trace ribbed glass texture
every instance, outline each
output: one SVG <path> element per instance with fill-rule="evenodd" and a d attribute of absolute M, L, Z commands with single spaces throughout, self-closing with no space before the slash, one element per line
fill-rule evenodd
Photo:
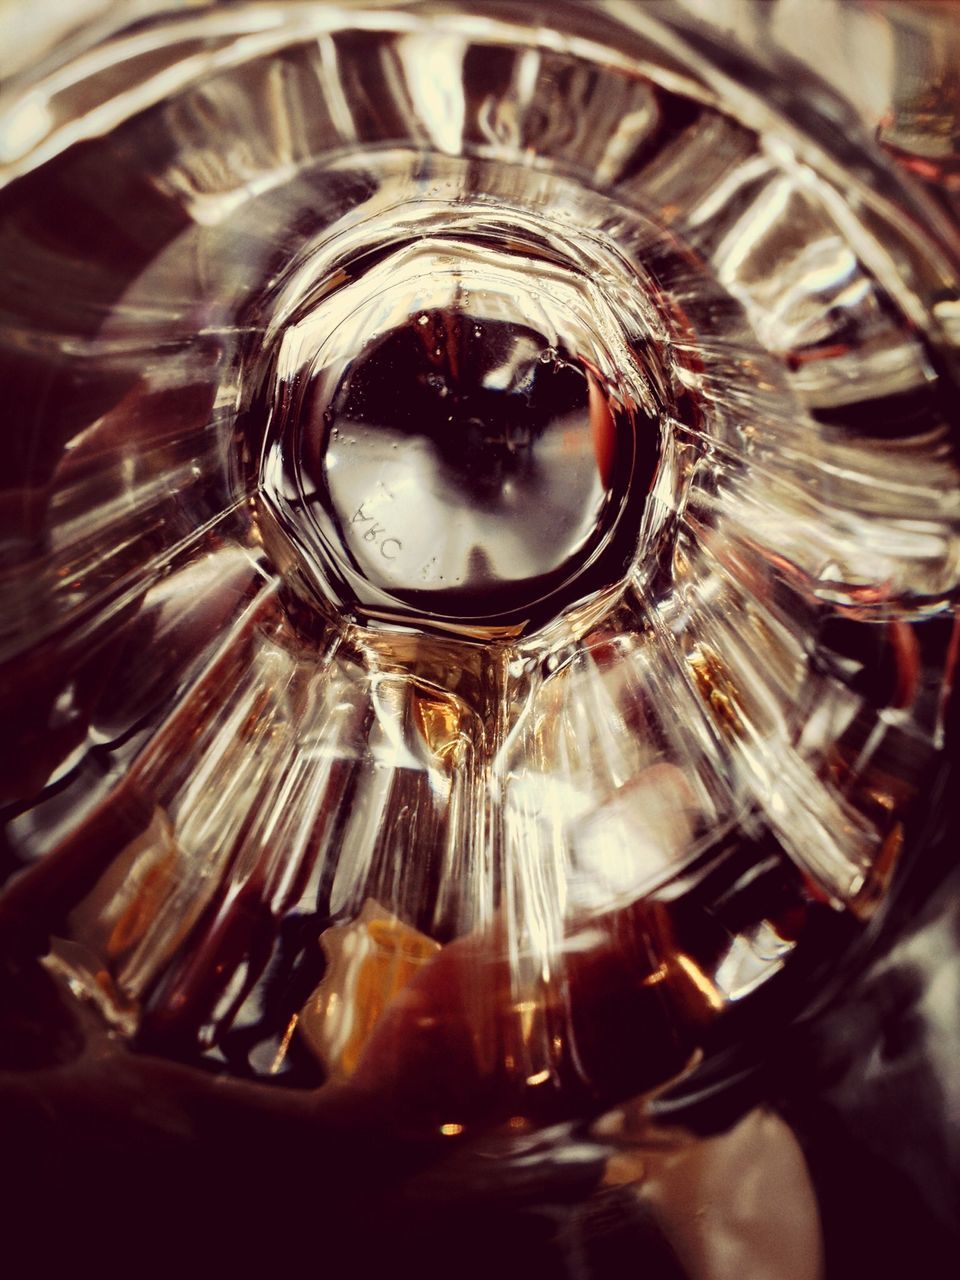
<path fill-rule="evenodd" d="M 726 1041 L 730 1016 L 808 957 L 853 945 L 891 892 L 930 807 L 957 644 L 954 604 L 960 568 L 957 239 L 937 103 L 907 103 L 869 134 L 870 90 L 857 80 L 845 105 L 804 65 L 776 54 L 774 30 L 797 6 L 739 6 L 756 23 L 751 47 L 699 20 L 696 5 L 491 3 L 116 6 L 13 71 L 0 101 L 0 371 L 6 406 L 0 496 L 0 772 L 8 874 L 2 919 L 35 929 L 45 969 L 128 1051 L 342 1100 L 411 1133 L 548 1124 L 666 1086 Z"/>

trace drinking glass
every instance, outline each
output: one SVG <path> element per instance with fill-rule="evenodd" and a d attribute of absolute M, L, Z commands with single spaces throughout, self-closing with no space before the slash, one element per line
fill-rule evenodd
<path fill-rule="evenodd" d="M 942 810 L 960 564 L 957 22 L 947 6 L 534 0 L 84 4 L 56 14 L 7 0 L 0 109 L 0 360 L 7 412 L 0 499 L 3 929 L 11 989 L 6 1080 L 25 1185 L 55 1184 L 89 1213 L 84 1169 L 142 1208 L 118 1169 L 131 1157 L 183 1205 L 240 1204 L 242 1183 L 272 1224 L 290 1203 L 340 1205 L 362 1169 L 394 1230 L 451 1203 L 573 1180 L 582 1203 L 600 1183 L 657 1181 L 653 1121 L 685 1125 L 702 1100 L 730 1098 L 796 1025 L 815 1022 L 902 919 L 896 906 Z M 649 1256 L 678 1254 L 666 1198 L 640 1234 Z M 780 1134 L 769 1115 L 717 1168 L 741 1169 Z"/>

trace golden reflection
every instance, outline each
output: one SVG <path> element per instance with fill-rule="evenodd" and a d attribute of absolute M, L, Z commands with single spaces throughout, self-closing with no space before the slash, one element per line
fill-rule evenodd
<path fill-rule="evenodd" d="M 109 935 L 106 946 L 107 958 L 115 960 L 131 950 L 144 936 L 157 913 L 161 902 L 167 891 L 176 859 L 175 853 L 168 853 L 157 862 L 145 870 L 133 897 L 120 913 Z"/>
<path fill-rule="evenodd" d="M 851 905 L 854 912 L 859 919 L 869 919 L 883 900 L 889 888 L 895 871 L 899 863 L 904 843 L 904 831 L 902 822 L 896 821 L 883 841 L 867 876 L 864 886 Z"/>
<path fill-rule="evenodd" d="M 656 969 L 644 976 L 641 980 L 642 986 L 651 986 L 659 984 L 668 978 L 669 972 L 667 965 L 661 962 Z"/>
<path fill-rule="evenodd" d="M 71 930 L 76 939 L 101 958 L 122 988 L 127 986 L 124 965 L 160 920 L 177 885 L 181 858 L 169 818 L 159 807 L 148 826 L 120 852 L 85 899 L 72 911 L 70 918 Z"/>
<path fill-rule="evenodd" d="M 279 1071 L 287 1052 L 292 1035 L 299 1022 L 299 1014 L 294 1014 L 289 1021 L 269 1069 L 270 1074 L 275 1074 Z"/>
<path fill-rule="evenodd" d="M 691 654 L 689 659 L 697 689 L 710 708 L 721 730 L 732 735 L 740 735 L 743 731 L 743 725 L 740 717 L 737 693 L 724 666 L 716 654 L 701 644 Z"/>
<path fill-rule="evenodd" d="M 299 1015 L 300 1032 L 333 1077 L 349 1077 L 356 1070 L 369 1039 L 388 1006 L 441 949 L 439 944 L 406 924 L 370 898 L 355 921 L 326 930 L 321 940 L 329 961 L 328 972 Z"/>
<path fill-rule="evenodd" d="M 720 1011 L 725 1007 L 725 1000 L 715 985 L 694 960 L 684 953 L 678 951 L 674 957 L 675 964 L 691 982 L 698 992 L 705 997 L 707 1004 L 713 1009 Z"/>
<path fill-rule="evenodd" d="M 454 764 L 462 738 L 461 715 L 458 706 L 452 699 L 428 695 L 418 692 L 412 699 L 416 721 L 424 740 L 434 757 L 450 765 Z"/>

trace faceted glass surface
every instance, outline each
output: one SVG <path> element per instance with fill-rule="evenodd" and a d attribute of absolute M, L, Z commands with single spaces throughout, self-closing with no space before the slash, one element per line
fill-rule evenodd
<path fill-rule="evenodd" d="M 410 1133 L 456 1134 L 508 1122 L 518 1129 L 589 1114 L 669 1082 L 742 1039 L 754 1001 L 793 971 L 811 1001 L 885 900 L 918 836 L 944 741 L 960 559 L 957 429 L 958 256 L 954 221 L 808 70 L 805 93 L 786 84 L 771 47 L 719 40 L 682 5 L 504 3 L 246 4 L 130 11 L 139 21 L 81 35 L 12 78 L 0 107 L 0 358 L 8 408 L 6 466 L 0 479 L 2 770 L 7 882 L 0 909 L 116 1052 L 176 1062 L 344 1106 Z M 902 114 L 879 141 L 907 151 L 914 135 Z"/>

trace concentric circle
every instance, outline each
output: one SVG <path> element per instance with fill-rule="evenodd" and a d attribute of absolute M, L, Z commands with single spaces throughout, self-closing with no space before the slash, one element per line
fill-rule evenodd
<path fill-rule="evenodd" d="M 295 307 L 246 428 L 247 449 L 261 460 L 261 498 L 293 542 L 306 576 L 319 593 L 369 618 L 384 617 L 466 631 L 541 623 L 601 589 L 620 583 L 641 554 L 641 529 L 660 459 L 663 407 L 657 401 L 656 381 L 642 360 L 638 307 L 631 333 L 582 266 L 562 257 L 562 239 L 546 253 L 540 241 L 526 241 L 502 213 L 451 233 L 394 246 L 337 269 L 344 283 Z M 259 449 L 249 440 L 262 430 Z"/>

